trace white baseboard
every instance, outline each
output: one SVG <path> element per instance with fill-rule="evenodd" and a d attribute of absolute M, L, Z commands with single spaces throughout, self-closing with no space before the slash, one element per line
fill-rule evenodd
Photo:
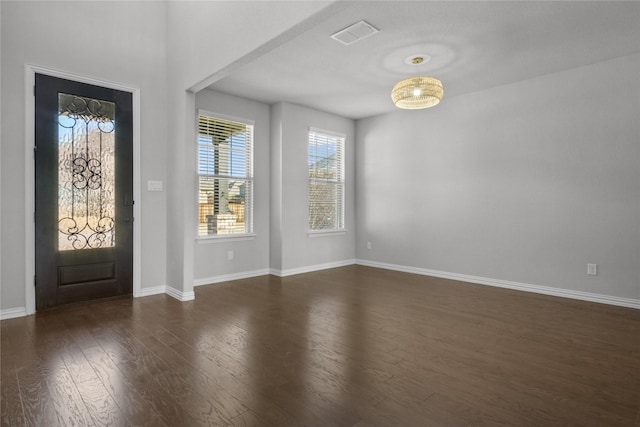
<path fill-rule="evenodd" d="M 158 286 L 154 287 L 141 288 L 136 298 L 139 297 L 143 297 L 161 294 L 167 294 L 181 301 L 189 301 L 194 299 L 194 293 L 184 293 L 173 288 L 165 286 Z M 15 308 L 0 310 L 0 320 L 2 320 L 26 316 L 27 314 L 25 307 L 19 307 Z"/>
<path fill-rule="evenodd" d="M 248 278 L 266 275 L 270 275 L 270 269 L 260 269 L 246 272 L 234 273 L 222 275 L 213 276 L 194 280 L 193 286 L 195 287 L 205 285 L 218 283 Z"/>
<path fill-rule="evenodd" d="M 360 259 L 353 259 L 336 262 L 326 263 L 285 270 L 265 269 L 209 277 L 195 280 L 193 286 L 199 286 L 271 274 L 282 277 L 356 264 L 360 265 L 448 279 L 515 290 L 600 303 L 636 309 L 640 309 L 640 299 L 626 298 L 571 290 L 482 277 L 407 266 Z M 141 288 L 138 297 L 142 297 L 165 293 L 178 300 L 183 302 L 195 300 L 195 292 L 183 292 L 169 286 L 155 286 L 157 287 Z M 27 315 L 25 306 L 0 310 L 0 320 L 22 317 Z"/>
<path fill-rule="evenodd" d="M 186 292 L 181 291 L 169 286 L 166 286 L 166 294 L 182 302 L 190 301 L 195 299 L 195 295 L 194 291 Z"/>
<path fill-rule="evenodd" d="M 284 277 L 299 274 L 312 272 L 327 269 L 341 267 L 356 264 L 356 259 L 350 259 L 341 261 L 319 264 L 308 266 L 291 269 L 282 270 L 274 269 L 270 269 L 270 274 L 281 277 Z"/>
<path fill-rule="evenodd" d="M 515 282 L 441 271 L 407 266 L 357 259 L 355 264 L 366 266 L 436 277 L 485 285 L 554 296 L 574 299 L 619 306 L 636 309 L 640 309 L 640 300 L 572 290 Z"/>
<path fill-rule="evenodd" d="M 13 318 L 22 317 L 27 315 L 25 307 L 18 307 L 9 309 L 1 310 L 0 313 L 0 320 L 4 320 Z"/>
<path fill-rule="evenodd" d="M 168 288 L 165 286 L 154 286 L 156 287 L 151 287 L 141 288 L 138 293 L 135 297 L 143 297 L 160 294 L 163 294 L 167 292 L 166 289 Z"/>

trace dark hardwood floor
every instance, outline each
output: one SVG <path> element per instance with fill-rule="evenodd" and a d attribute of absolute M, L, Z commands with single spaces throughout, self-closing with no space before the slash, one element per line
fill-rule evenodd
<path fill-rule="evenodd" d="M 3 426 L 137 426 L 448 426 L 640 426 L 640 311 L 358 266 L 352 266 L 282 278 L 266 276 L 196 288 L 196 301 L 182 303 L 164 295 L 91 304 L 1 322 L 1 409 Z"/>

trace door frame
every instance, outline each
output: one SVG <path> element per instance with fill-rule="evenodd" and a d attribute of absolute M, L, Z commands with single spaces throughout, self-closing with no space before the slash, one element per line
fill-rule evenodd
<path fill-rule="evenodd" d="M 140 131 L 140 88 L 109 81 L 101 80 L 78 74 L 52 69 L 31 64 L 25 64 L 25 71 L 25 219 L 26 223 L 25 232 L 25 309 L 26 315 L 34 314 L 36 306 L 36 295 L 34 286 L 35 266 L 35 161 L 34 157 L 35 137 L 35 101 L 34 90 L 36 73 L 75 81 L 131 93 L 132 97 L 133 131 L 133 195 L 135 203 L 133 207 L 134 222 L 133 227 L 133 297 L 141 297 L 141 222 Z"/>

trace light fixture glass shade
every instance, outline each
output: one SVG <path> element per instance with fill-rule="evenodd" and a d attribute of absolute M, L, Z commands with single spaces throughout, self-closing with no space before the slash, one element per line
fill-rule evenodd
<path fill-rule="evenodd" d="M 442 99 L 444 92 L 443 85 L 439 80 L 432 77 L 424 76 L 413 76 L 400 81 L 392 88 L 391 97 L 396 107 L 403 109 L 419 109 L 428 108 L 437 105 Z"/>

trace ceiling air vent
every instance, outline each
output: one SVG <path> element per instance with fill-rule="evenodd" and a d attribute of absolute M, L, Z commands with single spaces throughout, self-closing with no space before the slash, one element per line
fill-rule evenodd
<path fill-rule="evenodd" d="M 349 45 L 368 37 L 380 31 L 368 23 L 362 20 L 346 28 L 335 33 L 330 37 L 345 45 Z"/>

